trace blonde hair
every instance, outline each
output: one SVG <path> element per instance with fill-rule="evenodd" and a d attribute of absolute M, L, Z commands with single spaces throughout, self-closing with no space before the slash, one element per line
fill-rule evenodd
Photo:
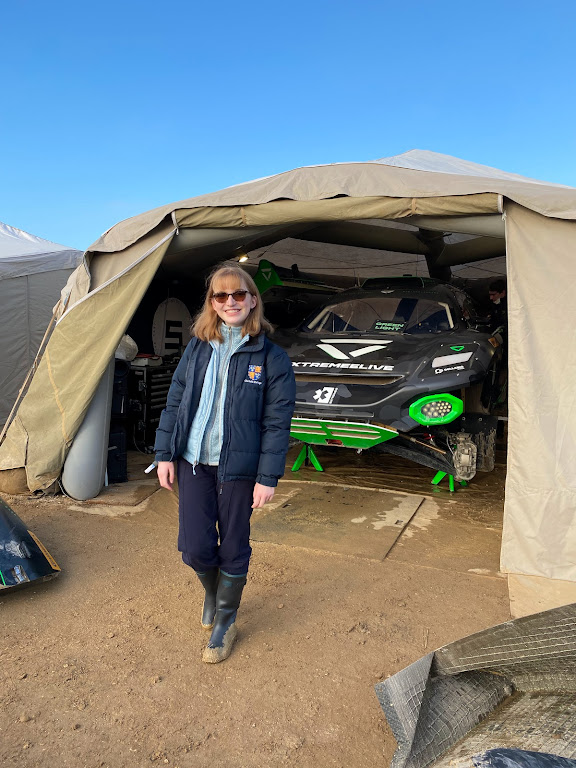
<path fill-rule="evenodd" d="M 212 306 L 212 296 L 223 283 L 231 284 L 239 289 L 244 286 L 256 300 L 256 305 L 250 312 L 242 327 L 242 335 L 256 336 L 262 332 L 271 332 L 274 328 L 264 316 L 263 304 L 261 296 L 252 277 L 238 265 L 234 264 L 217 267 L 210 275 L 207 282 L 207 291 L 202 309 L 195 318 L 190 332 L 202 341 L 223 340 L 220 328 L 223 322 Z"/>

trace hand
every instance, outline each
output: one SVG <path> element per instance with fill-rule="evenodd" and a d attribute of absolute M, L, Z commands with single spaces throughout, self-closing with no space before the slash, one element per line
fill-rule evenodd
<path fill-rule="evenodd" d="M 252 509 L 259 508 L 266 503 L 272 500 L 276 488 L 256 483 L 254 487 Z"/>
<path fill-rule="evenodd" d="M 175 463 L 167 461 L 159 461 L 157 468 L 157 474 L 161 487 L 171 491 L 173 490 L 173 484 L 175 476 Z"/>

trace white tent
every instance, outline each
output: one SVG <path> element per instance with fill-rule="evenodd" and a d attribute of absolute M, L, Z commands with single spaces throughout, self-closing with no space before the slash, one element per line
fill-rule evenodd
<path fill-rule="evenodd" d="M 52 315 L 52 309 L 58 300 L 63 286 L 82 258 L 82 252 L 40 238 L 0 222 L 0 426 L 5 422 L 28 371 L 32 364 Z"/>

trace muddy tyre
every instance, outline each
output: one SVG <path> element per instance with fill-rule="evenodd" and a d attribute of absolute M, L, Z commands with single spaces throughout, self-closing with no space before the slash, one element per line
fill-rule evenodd
<path fill-rule="evenodd" d="M 477 471 L 485 472 L 489 472 L 493 470 L 495 465 L 495 453 L 496 427 L 495 428 L 473 435 L 473 440 L 477 448 L 476 467 Z"/>

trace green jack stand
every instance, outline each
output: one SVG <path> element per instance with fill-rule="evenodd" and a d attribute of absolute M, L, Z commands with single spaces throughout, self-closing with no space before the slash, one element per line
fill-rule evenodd
<path fill-rule="evenodd" d="M 434 477 L 432 481 L 432 485 L 438 485 L 441 481 L 448 473 L 443 471 L 438 471 Z M 455 478 L 452 474 L 448 475 L 449 481 L 449 488 L 450 492 L 455 492 Z M 467 487 L 468 483 L 464 479 L 458 482 L 463 487 Z"/>
<path fill-rule="evenodd" d="M 292 471 L 295 472 L 299 470 L 305 461 L 308 466 L 311 462 L 316 470 L 320 472 L 324 471 L 311 446 L 307 444 L 304 444 L 297 458 L 292 467 Z"/>

